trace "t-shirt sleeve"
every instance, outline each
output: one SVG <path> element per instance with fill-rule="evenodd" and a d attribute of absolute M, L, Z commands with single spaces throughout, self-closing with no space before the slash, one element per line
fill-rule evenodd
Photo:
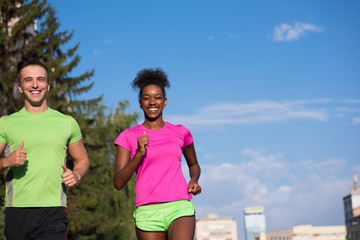
<path fill-rule="evenodd" d="M 193 142 L 193 138 L 191 132 L 186 127 L 182 126 L 183 127 L 184 137 L 184 143 L 183 147 L 186 147 L 192 144 Z"/>
<path fill-rule="evenodd" d="M 74 118 L 70 117 L 71 127 L 71 134 L 70 138 L 69 143 L 70 144 L 77 142 L 82 139 L 82 136 L 80 128 L 78 124 Z"/>
<path fill-rule="evenodd" d="M 0 120 L 0 141 L 1 143 L 5 143 L 5 144 L 7 143 L 7 139 L 5 130 L 4 117 L 1 117 Z"/>
<path fill-rule="evenodd" d="M 115 139 L 114 145 L 117 145 L 122 147 L 130 151 L 131 151 L 131 147 L 128 140 L 129 135 L 129 131 L 127 128 L 126 130 L 119 134 L 119 135 L 116 140 Z"/>

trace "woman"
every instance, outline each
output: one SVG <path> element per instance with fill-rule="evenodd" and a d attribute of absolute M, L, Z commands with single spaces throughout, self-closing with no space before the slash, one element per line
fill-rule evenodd
<path fill-rule="evenodd" d="M 167 103 L 165 88 L 171 87 L 166 74 L 162 69 L 144 69 L 138 73 L 132 84 L 133 89 L 139 89 L 139 104 L 144 113 L 145 119 L 143 123 L 121 133 L 115 141 L 116 151 L 116 159 L 114 169 L 114 185 L 116 189 L 121 190 L 131 178 L 135 171 L 137 175 L 135 194 L 135 201 L 136 209 L 134 213 L 134 217 L 136 228 L 136 235 L 139 240 L 164 240 L 168 239 L 179 240 L 193 240 L 195 229 L 195 206 L 188 200 L 202 191 L 198 181 L 200 174 L 200 168 L 197 160 L 192 136 L 189 130 L 181 125 L 174 125 L 163 120 L 163 110 Z M 181 157 L 183 153 L 189 168 L 190 180 L 187 184 L 181 168 Z"/>

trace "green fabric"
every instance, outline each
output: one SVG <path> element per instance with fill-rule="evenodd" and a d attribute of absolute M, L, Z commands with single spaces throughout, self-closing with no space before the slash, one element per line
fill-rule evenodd
<path fill-rule="evenodd" d="M 180 201 L 175 201 L 163 203 L 152 205 L 144 205 L 137 207 L 133 214 L 134 219 L 136 227 L 143 231 L 152 231 L 156 232 L 163 231 L 167 231 L 171 223 L 176 219 L 187 216 L 195 216 L 195 208 L 192 202 L 188 200 L 178 200 Z"/>
<path fill-rule="evenodd" d="M 24 165 L 10 168 L 6 180 L 6 190 L 5 207 L 43 207 L 62 206 L 66 207 L 66 189 L 63 185 L 61 175 L 63 172 L 61 165 L 66 163 L 66 157 L 67 145 L 77 142 L 82 138 L 80 128 L 74 119 L 55 110 L 48 108 L 45 112 L 39 113 L 29 113 L 24 108 L 18 112 L 0 119 L 0 142 L 9 144 L 11 152 L 18 148 L 22 141 L 24 141 L 24 148 L 27 152 L 27 160 Z"/>

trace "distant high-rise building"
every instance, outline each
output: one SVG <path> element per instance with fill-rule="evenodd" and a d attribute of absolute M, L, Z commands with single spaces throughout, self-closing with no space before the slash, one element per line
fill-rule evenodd
<path fill-rule="evenodd" d="M 343 200 L 344 205 L 345 221 L 347 232 L 347 237 L 346 235 L 347 240 L 360 240 L 360 188 L 357 187 L 357 175 L 353 175 L 353 181 L 354 185 L 352 186 L 350 190 L 350 194 L 344 197 Z"/>
<path fill-rule="evenodd" d="M 253 240 L 255 234 L 258 234 L 262 232 L 266 232 L 266 223 L 264 211 L 264 207 L 260 206 L 256 207 L 252 207 L 246 208 L 244 210 L 244 215 L 245 235 L 245 239 L 248 240 Z"/>
<path fill-rule="evenodd" d="M 303 225 L 299 225 L 291 228 L 275 231 L 257 234 L 255 234 L 255 240 L 346 240 L 346 228 L 344 225 L 340 226 L 321 226 Z"/>
<path fill-rule="evenodd" d="M 209 214 L 204 217 L 197 220 L 196 223 L 196 227 L 195 240 L 237 240 L 237 231 L 236 222 L 233 218 L 229 217 L 220 217 L 216 214 Z"/>

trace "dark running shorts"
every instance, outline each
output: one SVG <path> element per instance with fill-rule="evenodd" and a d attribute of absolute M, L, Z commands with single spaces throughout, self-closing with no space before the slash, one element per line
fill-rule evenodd
<path fill-rule="evenodd" d="M 7 207 L 5 210 L 5 226 L 4 233 L 7 240 L 54 240 L 67 240 L 67 234 L 68 220 L 66 210 L 64 207 L 45 207 L 27 208 Z"/>

